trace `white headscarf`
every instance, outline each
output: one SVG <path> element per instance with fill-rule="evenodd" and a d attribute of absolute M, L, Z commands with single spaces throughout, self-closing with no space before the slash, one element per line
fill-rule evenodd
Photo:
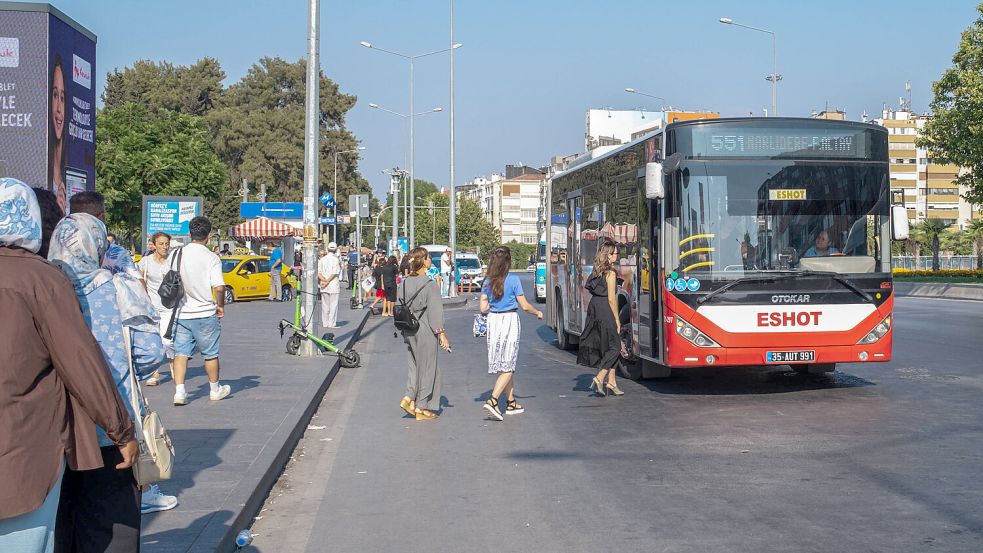
<path fill-rule="evenodd" d="M 137 330 L 156 333 L 159 316 L 140 284 L 122 273 L 115 275 L 101 265 L 109 245 L 105 225 L 97 218 L 85 213 L 74 213 L 62 219 L 54 229 L 49 250 L 49 260 L 64 271 L 72 281 L 79 296 L 87 295 L 107 281 L 113 280 L 122 323 Z"/>
<path fill-rule="evenodd" d="M 40 209 L 34 191 L 21 181 L 11 178 L 0 178 L 0 247 L 16 247 L 37 253 L 41 245 L 42 237 Z"/>

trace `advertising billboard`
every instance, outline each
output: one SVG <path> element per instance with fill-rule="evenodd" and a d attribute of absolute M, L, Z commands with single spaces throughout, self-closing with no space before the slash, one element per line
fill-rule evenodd
<path fill-rule="evenodd" d="M 67 199 L 74 193 L 95 188 L 95 61 L 96 36 L 48 4 L 0 2 L 0 135 L 0 175 L 20 179 L 32 186 L 52 190 L 67 213 Z"/>
<path fill-rule="evenodd" d="M 143 245 L 155 232 L 164 232 L 170 235 L 173 240 L 177 240 L 184 244 L 190 243 L 190 234 L 189 223 L 195 217 L 202 214 L 203 208 L 203 197 L 175 196 L 143 196 Z"/>

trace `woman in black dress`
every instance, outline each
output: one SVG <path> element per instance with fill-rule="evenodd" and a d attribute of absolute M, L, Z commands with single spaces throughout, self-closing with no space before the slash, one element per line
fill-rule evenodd
<path fill-rule="evenodd" d="M 590 388 L 602 396 L 606 396 L 608 392 L 617 396 L 623 395 L 616 382 L 616 364 L 621 353 L 621 327 L 618 315 L 616 274 L 612 267 L 617 258 L 616 246 L 607 240 L 598 247 L 592 272 L 584 287 L 591 293 L 584 330 L 581 336 L 577 363 L 598 369 L 598 373 L 592 380 Z"/>
<path fill-rule="evenodd" d="M 397 284 L 398 264 L 396 257 L 391 255 L 381 267 L 379 271 L 382 279 L 382 288 L 384 292 L 383 317 L 392 317 L 396 299 Z"/>

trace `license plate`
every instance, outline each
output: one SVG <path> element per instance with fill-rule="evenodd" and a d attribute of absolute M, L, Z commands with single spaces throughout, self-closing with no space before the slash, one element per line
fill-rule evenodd
<path fill-rule="evenodd" d="M 769 351 L 766 355 L 766 359 L 768 363 L 806 363 L 815 361 L 815 350 L 807 350 L 805 351 Z"/>

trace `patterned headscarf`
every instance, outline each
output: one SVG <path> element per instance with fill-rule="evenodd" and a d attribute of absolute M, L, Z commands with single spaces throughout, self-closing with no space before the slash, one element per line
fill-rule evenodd
<path fill-rule="evenodd" d="M 156 332 L 159 316 L 139 282 L 129 278 L 125 274 L 114 275 L 102 266 L 102 261 L 109 247 L 105 225 L 98 219 L 86 213 L 74 213 L 62 219 L 54 230 L 49 251 L 49 260 L 64 271 L 74 283 L 78 295 L 85 296 L 106 282 L 112 280 L 115 286 L 117 302 L 123 324 L 142 331 Z"/>
<path fill-rule="evenodd" d="M 36 253 L 40 249 L 42 237 L 40 209 L 34 192 L 24 182 L 11 178 L 0 178 L 0 247 L 17 247 Z"/>

